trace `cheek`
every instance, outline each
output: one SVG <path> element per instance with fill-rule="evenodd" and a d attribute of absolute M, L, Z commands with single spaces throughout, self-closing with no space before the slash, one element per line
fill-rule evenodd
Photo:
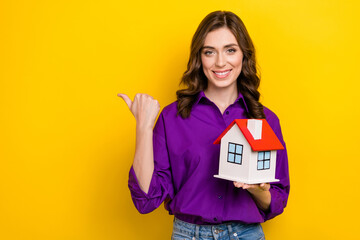
<path fill-rule="evenodd" d="M 212 65 L 212 62 L 211 58 L 203 57 L 201 59 L 204 72 L 207 71 L 209 71 L 209 69 Z"/>
<path fill-rule="evenodd" d="M 229 58 L 229 62 L 230 62 L 235 66 L 241 66 L 242 64 L 243 57 L 241 56 L 233 56 L 230 60 Z"/>

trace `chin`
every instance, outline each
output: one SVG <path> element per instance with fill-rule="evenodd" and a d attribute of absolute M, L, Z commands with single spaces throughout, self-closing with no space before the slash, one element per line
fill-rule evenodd
<path fill-rule="evenodd" d="M 221 89 L 226 88 L 234 87 L 238 86 L 236 84 L 236 80 L 235 82 L 231 81 L 219 81 L 217 80 L 214 84 L 214 82 L 210 85 L 212 85 L 216 88 L 223 88 Z"/>

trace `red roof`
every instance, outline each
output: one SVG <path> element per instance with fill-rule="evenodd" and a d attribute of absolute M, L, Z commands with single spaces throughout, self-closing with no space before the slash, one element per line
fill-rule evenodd
<path fill-rule="evenodd" d="M 213 144 L 218 144 L 220 143 L 222 138 L 231 128 L 234 124 L 237 124 L 246 139 L 250 145 L 253 151 L 262 151 L 277 150 L 284 149 L 283 145 L 281 143 L 266 120 L 264 119 L 259 119 L 257 120 L 262 120 L 262 138 L 258 140 L 255 140 L 250 132 L 247 127 L 247 123 L 248 119 L 235 119 L 222 133 L 214 142 Z"/>

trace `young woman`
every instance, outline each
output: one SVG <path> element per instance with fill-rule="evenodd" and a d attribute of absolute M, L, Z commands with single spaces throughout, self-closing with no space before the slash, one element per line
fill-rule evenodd
<path fill-rule="evenodd" d="M 277 151 L 276 178 L 281 181 L 272 184 L 245 184 L 238 182 L 232 182 L 212 177 L 218 172 L 220 146 L 212 143 L 234 119 L 249 118 L 266 119 L 284 146 L 279 121 L 276 115 L 260 103 L 258 88 L 260 80 L 257 74 L 254 47 L 250 37 L 242 21 L 234 13 L 225 11 L 215 11 L 206 16 L 200 24 L 192 39 L 190 57 L 187 68 L 181 80 L 188 88 L 177 91 L 177 101 L 165 107 L 161 113 L 154 128 L 155 121 L 160 109 L 159 103 L 147 94 L 137 94 L 132 102 L 126 94 L 118 94 L 124 99 L 136 120 L 136 147 L 133 165 L 130 170 L 129 186 L 134 204 L 140 213 L 148 213 L 155 210 L 163 201 L 168 212 L 175 215 L 172 239 L 265 239 L 260 223 L 272 218 L 281 213 L 287 204 L 289 189 L 288 163 L 286 149 Z"/>

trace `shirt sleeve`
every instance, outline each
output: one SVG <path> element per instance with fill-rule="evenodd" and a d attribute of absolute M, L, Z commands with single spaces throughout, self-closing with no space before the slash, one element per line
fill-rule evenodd
<path fill-rule="evenodd" d="M 130 168 L 128 184 L 133 202 L 138 211 L 143 214 L 151 212 L 161 205 L 164 200 L 169 200 L 173 198 L 173 189 L 171 171 L 166 143 L 165 127 L 163 113 L 161 113 L 154 128 L 153 133 L 153 141 L 154 163 L 154 170 L 149 188 L 148 193 L 145 193 L 140 187 L 135 173 L 133 167 Z"/>
<path fill-rule="evenodd" d="M 288 159 L 286 147 L 285 143 L 283 139 L 280 125 L 279 120 L 275 115 L 273 118 L 268 120 L 270 125 L 274 131 L 280 141 L 285 148 L 282 150 L 278 150 L 277 152 L 275 178 L 280 180 L 279 182 L 271 183 L 270 185 L 271 201 L 269 209 L 265 212 L 261 210 L 259 211 L 263 216 L 265 221 L 275 217 L 283 212 L 285 207 L 286 207 L 289 194 L 290 186 L 288 166 Z"/>

